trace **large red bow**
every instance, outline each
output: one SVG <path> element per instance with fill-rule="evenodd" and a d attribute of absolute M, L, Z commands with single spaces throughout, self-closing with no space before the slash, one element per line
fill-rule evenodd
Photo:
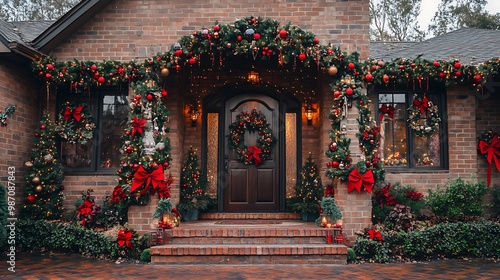
<path fill-rule="evenodd" d="M 413 101 L 413 107 L 417 109 L 418 108 L 419 108 L 422 115 L 426 115 L 425 114 L 429 106 L 429 100 L 425 95 L 421 101 L 417 98 L 416 97 Z"/>
<path fill-rule="evenodd" d="M 160 166 L 149 174 L 141 165 L 134 175 L 134 180 L 131 187 L 130 191 L 131 193 L 144 184 L 146 188 L 151 185 L 153 186 L 152 193 L 155 194 L 155 189 L 163 187 L 165 178 L 162 165 L 158 165 Z"/>
<path fill-rule="evenodd" d="M 255 146 L 249 146 L 248 149 L 247 157 L 246 161 L 249 162 L 253 159 L 256 166 L 258 166 L 263 163 L 260 157 L 260 154 L 262 154 L 262 150 L 259 147 Z"/>
<path fill-rule="evenodd" d="M 132 130 L 131 132 L 133 137 L 136 133 L 142 134 L 143 133 L 143 129 L 147 121 L 144 119 L 138 119 L 135 115 L 134 117 L 131 124 L 132 126 Z"/>
<path fill-rule="evenodd" d="M 362 176 L 359 172 L 358 169 L 355 169 L 349 174 L 348 179 L 348 192 L 352 192 L 355 188 L 358 192 L 361 192 L 361 186 L 363 186 L 365 190 L 369 193 L 371 193 L 374 182 L 374 176 L 372 170 L 367 170 Z"/>
<path fill-rule="evenodd" d="M 132 237 L 132 232 L 131 232 L 127 230 L 119 230 L 118 234 L 118 238 L 117 241 L 119 246 L 122 247 L 127 246 L 129 249 L 134 250 L 134 248 L 132 242 L 131 243 Z"/>
<path fill-rule="evenodd" d="M 481 154 L 486 155 L 489 166 L 488 165 L 487 182 L 487 186 L 490 186 L 491 181 L 492 165 L 492 161 L 494 160 L 496 168 L 500 173 L 500 163 L 498 157 L 499 155 L 500 157 L 500 141 L 497 135 L 495 135 L 489 143 L 483 140 L 479 140 L 479 150 Z"/>
<path fill-rule="evenodd" d="M 382 242 L 382 237 L 381 233 L 377 230 L 376 229 L 372 229 L 368 231 L 369 237 L 370 239 L 374 239 L 379 241 Z"/>
<path fill-rule="evenodd" d="M 379 109 L 380 114 L 379 117 L 381 122 L 382 122 L 385 114 L 387 114 L 389 118 L 394 119 L 395 107 L 391 105 L 383 104 Z"/>
<path fill-rule="evenodd" d="M 67 106 L 64 113 L 64 117 L 67 123 L 71 117 L 74 117 L 77 122 L 81 122 L 80 121 L 82 117 L 81 114 L 83 107 L 84 106 L 77 106 L 72 110 L 68 107 Z"/>

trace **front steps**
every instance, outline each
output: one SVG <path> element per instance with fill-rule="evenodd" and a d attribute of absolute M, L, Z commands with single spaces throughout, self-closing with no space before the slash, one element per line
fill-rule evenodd
<path fill-rule="evenodd" d="M 347 247 L 340 244 L 326 244 L 325 229 L 316 226 L 311 222 L 302 222 L 299 215 L 287 213 L 208 213 L 201 216 L 199 221 L 181 222 L 180 226 L 171 230 L 166 230 L 164 240 L 165 244 L 151 247 L 151 263 L 156 264 L 347 264 Z"/>

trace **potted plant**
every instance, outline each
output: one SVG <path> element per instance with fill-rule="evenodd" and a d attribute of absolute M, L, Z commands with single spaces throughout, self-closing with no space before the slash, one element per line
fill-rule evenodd
<path fill-rule="evenodd" d="M 297 183 L 295 188 L 296 196 L 288 199 L 288 205 L 292 211 L 301 213 L 302 219 L 304 221 L 315 221 L 319 214 L 319 200 L 323 195 L 323 188 L 317 165 L 312 160 L 311 154 L 309 156 L 307 161 L 304 165 L 301 172 L 301 176 Z"/>
<path fill-rule="evenodd" d="M 323 216 L 324 215 L 326 215 L 326 218 L 330 223 L 335 224 L 342 220 L 342 213 L 339 207 L 336 202 L 335 198 L 331 197 L 323 197 L 320 203 L 321 208 Z M 316 224 L 319 225 L 322 223 L 321 218 L 316 219 Z"/>

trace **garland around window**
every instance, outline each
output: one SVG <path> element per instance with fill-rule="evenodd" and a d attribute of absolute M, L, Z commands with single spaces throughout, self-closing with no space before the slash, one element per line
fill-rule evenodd
<path fill-rule="evenodd" d="M 408 125 L 411 130 L 417 135 L 421 137 L 430 137 L 437 131 L 439 127 L 439 123 L 441 120 L 438 113 L 438 106 L 433 104 L 425 95 L 421 100 L 415 95 L 412 106 L 408 109 L 409 113 L 408 120 Z M 423 123 L 420 119 L 425 116 L 425 120 Z"/>
<path fill-rule="evenodd" d="M 264 161 L 270 157 L 272 151 L 272 147 L 275 145 L 276 139 L 273 135 L 270 126 L 262 112 L 258 112 L 254 108 L 251 113 L 247 112 L 243 112 L 236 116 L 236 121 L 229 125 L 230 134 L 227 135 L 229 148 L 236 153 L 237 159 L 247 164 L 254 164 L 258 166 L 264 163 Z M 247 147 L 244 143 L 245 137 L 245 133 L 247 130 L 251 133 L 256 131 L 260 137 L 257 140 L 256 145 Z"/>
<path fill-rule="evenodd" d="M 55 130 L 62 139 L 71 144 L 79 143 L 85 146 L 93 137 L 93 132 L 95 128 L 95 125 L 88 105 L 83 103 L 81 104 L 75 104 L 70 102 L 66 102 L 62 110 L 58 116 L 58 119 Z"/>

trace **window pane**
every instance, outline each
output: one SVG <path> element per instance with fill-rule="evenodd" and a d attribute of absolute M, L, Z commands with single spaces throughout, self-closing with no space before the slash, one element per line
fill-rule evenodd
<path fill-rule="evenodd" d="M 61 157 L 63 166 L 73 168 L 91 167 L 92 159 L 92 146 L 93 140 L 89 140 L 86 145 L 84 145 L 77 143 L 73 144 L 66 142 L 61 142 Z"/>
<path fill-rule="evenodd" d="M 441 150 L 441 145 L 439 137 L 439 131 L 437 131 L 430 137 L 423 137 L 415 136 L 414 138 L 415 148 L 413 152 L 413 156 L 415 164 L 415 166 L 440 166 L 441 164 L 440 158 Z"/>
<path fill-rule="evenodd" d="M 379 118 L 381 129 L 381 134 L 382 138 L 381 143 L 381 157 L 386 166 L 407 166 L 407 146 L 406 111 L 406 93 L 384 93 L 379 95 Z"/>
<path fill-rule="evenodd" d="M 119 150 L 121 145 L 121 134 L 125 126 L 128 112 L 127 99 L 126 95 L 105 94 L 103 97 L 102 110 L 101 126 L 99 130 L 101 136 L 100 159 L 99 168 L 116 168 L 119 166 L 120 156 Z"/>

